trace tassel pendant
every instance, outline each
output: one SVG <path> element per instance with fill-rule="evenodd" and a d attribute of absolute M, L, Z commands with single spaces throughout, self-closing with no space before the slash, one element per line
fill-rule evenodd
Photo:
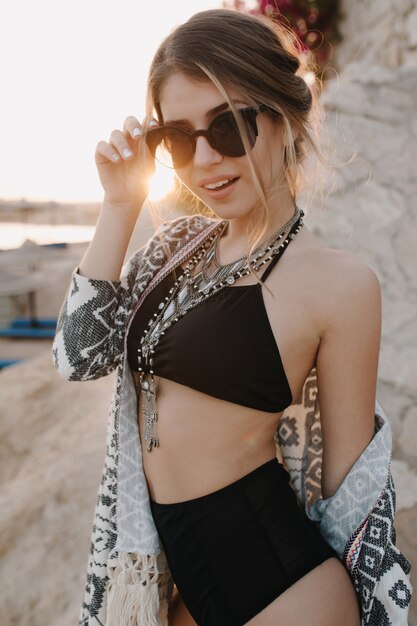
<path fill-rule="evenodd" d="M 152 375 L 150 380 L 146 380 L 142 375 L 140 382 L 140 386 L 144 394 L 144 401 L 143 411 L 145 419 L 144 436 L 147 451 L 151 452 L 153 447 L 159 447 L 159 441 L 154 430 L 156 431 L 156 423 L 158 419 L 156 404 L 156 388 L 153 376 Z"/>

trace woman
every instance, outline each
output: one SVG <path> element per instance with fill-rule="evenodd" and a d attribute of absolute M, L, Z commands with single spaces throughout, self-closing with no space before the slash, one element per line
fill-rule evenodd
<path fill-rule="evenodd" d="M 76 271 L 60 316 L 54 347 L 55 364 L 71 380 L 92 380 L 121 366 L 111 412 L 116 424 L 109 429 L 107 464 L 97 506 L 108 506 L 107 528 L 103 512 L 96 517 L 91 562 L 100 563 L 101 586 L 89 570 L 88 595 L 79 623 L 136 624 L 143 626 L 168 622 L 170 626 L 266 626 L 271 625 L 352 626 L 361 624 L 360 600 L 344 563 L 297 501 L 287 470 L 277 458 L 275 435 L 285 410 L 298 402 L 311 371 L 316 369 L 323 445 L 321 487 L 323 499 L 332 499 L 374 436 L 377 371 L 381 328 L 381 297 L 378 279 L 372 270 L 350 254 L 325 247 L 304 225 L 296 200 L 305 146 L 318 151 L 311 130 L 316 98 L 302 76 L 302 61 L 288 31 L 259 19 L 226 10 L 200 12 L 168 36 L 157 51 L 149 73 L 147 115 L 142 125 L 132 116 L 104 142 L 97 144 L 96 162 L 105 197 L 94 238 Z M 199 215 L 164 223 L 146 246 L 121 271 L 126 249 L 146 194 L 155 159 L 170 158 L 180 181 L 212 211 L 212 218 Z M 100 614 L 105 593 L 109 594 L 106 613 Z M 105 548 L 106 559 L 99 561 L 100 548 Z"/>

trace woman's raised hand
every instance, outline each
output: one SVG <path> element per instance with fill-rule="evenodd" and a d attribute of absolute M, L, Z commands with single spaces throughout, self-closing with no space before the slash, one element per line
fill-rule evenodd
<path fill-rule="evenodd" d="M 130 116 L 125 119 L 123 131 L 116 129 L 111 132 L 109 142 L 99 141 L 96 148 L 95 159 L 101 184 L 105 192 L 105 201 L 113 206 L 130 212 L 139 213 L 148 193 L 149 185 L 149 180 L 155 169 L 155 162 L 146 145 L 143 137 L 145 129 L 134 116 Z M 146 128 L 157 125 L 156 120 L 151 120 Z"/>

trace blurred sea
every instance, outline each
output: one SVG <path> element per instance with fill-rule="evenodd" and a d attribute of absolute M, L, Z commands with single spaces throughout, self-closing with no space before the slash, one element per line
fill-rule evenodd
<path fill-rule="evenodd" d="M 101 203 L 61 203 L 53 201 L 47 202 L 29 201 L 24 198 L 7 200 L 0 198 L 0 250 L 8 250 L 19 248 L 27 239 L 39 245 L 57 243 L 73 243 L 88 242 L 92 239 Z"/>
<path fill-rule="evenodd" d="M 95 226 L 91 225 L 59 224 L 41 224 L 18 222 L 2 222 L 0 225 L 0 250 L 8 250 L 18 248 L 28 239 L 40 245 L 42 244 L 59 243 L 63 242 L 72 243 L 86 242 L 92 239 L 95 228 Z"/>

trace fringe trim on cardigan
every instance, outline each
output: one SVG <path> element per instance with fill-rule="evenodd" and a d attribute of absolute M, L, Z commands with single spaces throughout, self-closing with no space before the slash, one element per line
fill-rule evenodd
<path fill-rule="evenodd" d="M 169 569 L 164 550 L 158 554 L 150 555 L 120 552 L 115 566 L 108 566 L 109 579 L 107 590 L 107 614 L 105 626 L 168 626 L 168 611 L 173 589 L 173 580 Z"/>

